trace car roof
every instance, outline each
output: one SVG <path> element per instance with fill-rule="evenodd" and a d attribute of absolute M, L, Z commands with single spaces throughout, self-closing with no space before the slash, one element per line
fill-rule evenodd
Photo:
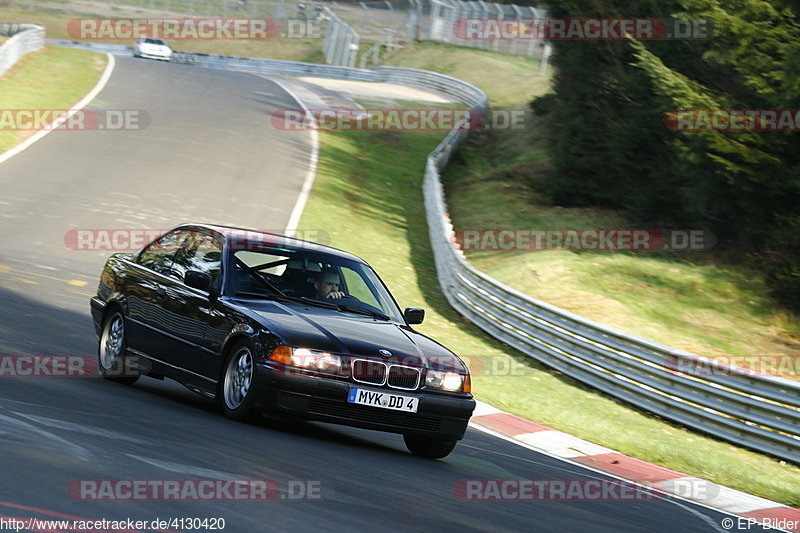
<path fill-rule="evenodd" d="M 267 232 L 238 227 L 201 223 L 187 223 L 174 228 L 177 229 L 199 229 L 209 231 L 218 234 L 226 239 L 233 235 L 240 235 L 244 232 L 269 237 L 269 239 L 264 239 L 271 245 L 293 249 L 327 253 L 342 258 L 366 264 L 368 263 L 361 258 L 351 253 L 339 249 L 316 243 L 283 235 Z"/>

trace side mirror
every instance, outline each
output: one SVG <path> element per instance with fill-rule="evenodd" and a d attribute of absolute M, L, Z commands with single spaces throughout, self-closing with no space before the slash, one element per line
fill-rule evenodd
<path fill-rule="evenodd" d="M 404 310 L 403 314 L 404 318 L 409 325 L 420 324 L 424 321 L 425 312 L 423 308 L 417 308 L 409 307 Z"/>
<path fill-rule="evenodd" d="M 208 292 L 210 292 L 211 284 L 211 279 L 210 275 L 204 272 L 194 270 L 190 270 L 185 273 L 184 283 L 189 287 Z"/>

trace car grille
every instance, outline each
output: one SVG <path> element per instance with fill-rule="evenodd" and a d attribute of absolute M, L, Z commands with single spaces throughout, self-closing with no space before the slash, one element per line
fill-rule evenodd
<path fill-rule="evenodd" d="M 415 414 L 389 410 L 375 407 L 348 404 L 317 398 L 312 398 L 309 407 L 309 413 L 313 414 L 331 416 L 342 419 L 389 425 L 394 427 L 430 431 L 439 431 L 441 421 L 437 418 L 422 416 Z"/>
<path fill-rule="evenodd" d="M 418 387 L 421 375 L 420 370 L 416 368 L 396 365 L 390 365 L 388 372 L 388 377 L 387 382 L 390 387 L 401 389 L 414 390 Z"/>
<path fill-rule="evenodd" d="M 406 390 L 416 390 L 419 386 L 421 375 L 421 371 L 417 368 L 398 365 L 388 365 L 382 362 L 363 359 L 354 359 L 351 364 L 352 376 L 355 382 L 377 385 L 383 385 L 388 384 L 389 387 Z"/>
<path fill-rule="evenodd" d="M 386 381 L 387 367 L 384 363 L 371 361 L 362 359 L 357 359 L 352 362 L 352 376 L 355 381 L 359 382 L 379 385 L 383 385 Z"/>

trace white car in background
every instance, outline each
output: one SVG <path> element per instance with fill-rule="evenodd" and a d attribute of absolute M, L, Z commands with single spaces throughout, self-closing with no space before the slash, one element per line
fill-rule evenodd
<path fill-rule="evenodd" d="M 168 45 L 161 39 L 150 37 L 142 37 L 135 44 L 133 53 L 134 57 L 140 57 L 164 60 L 168 61 L 171 59 L 172 51 Z"/>

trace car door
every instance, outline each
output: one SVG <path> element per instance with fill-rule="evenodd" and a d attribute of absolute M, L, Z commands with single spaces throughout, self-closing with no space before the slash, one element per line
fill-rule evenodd
<path fill-rule="evenodd" d="M 193 230 L 177 252 L 171 267 L 170 280 L 165 286 L 166 296 L 162 302 L 164 314 L 169 317 L 169 333 L 173 341 L 173 347 L 169 362 L 187 371 L 191 376 L 190 381 L 200 380 L 197 385 L 208 385 L 208 379 L 204 379 L 204 370 L 220 346 L 212 346 L 208 338 L 207 331 L 211 313 L 216 300 L 209 292 L 187 286 L 184 282 L 187 271 L 198 271 L 209 275 L 214 292 L 218 295 L 221 276 L 222 242 L 210 234 Z"/>
<path fill-rule="evenodd" d="M 129 324 L 128 347 L 138 351 L 144 355 L 159 360 L 169 355 L 172 340 L 167 332 L 170 328 L 168 318 L 164 315 L 163 300 L 166 296 L 166 285 L 171 283 L 170 274 L 173 260 L 181 244 L 191 235 L 188 230 L 174 230 L 164 235 L 143 249 L 136 258 L 135 265 L 131 268 L 126 291 Z"/>

